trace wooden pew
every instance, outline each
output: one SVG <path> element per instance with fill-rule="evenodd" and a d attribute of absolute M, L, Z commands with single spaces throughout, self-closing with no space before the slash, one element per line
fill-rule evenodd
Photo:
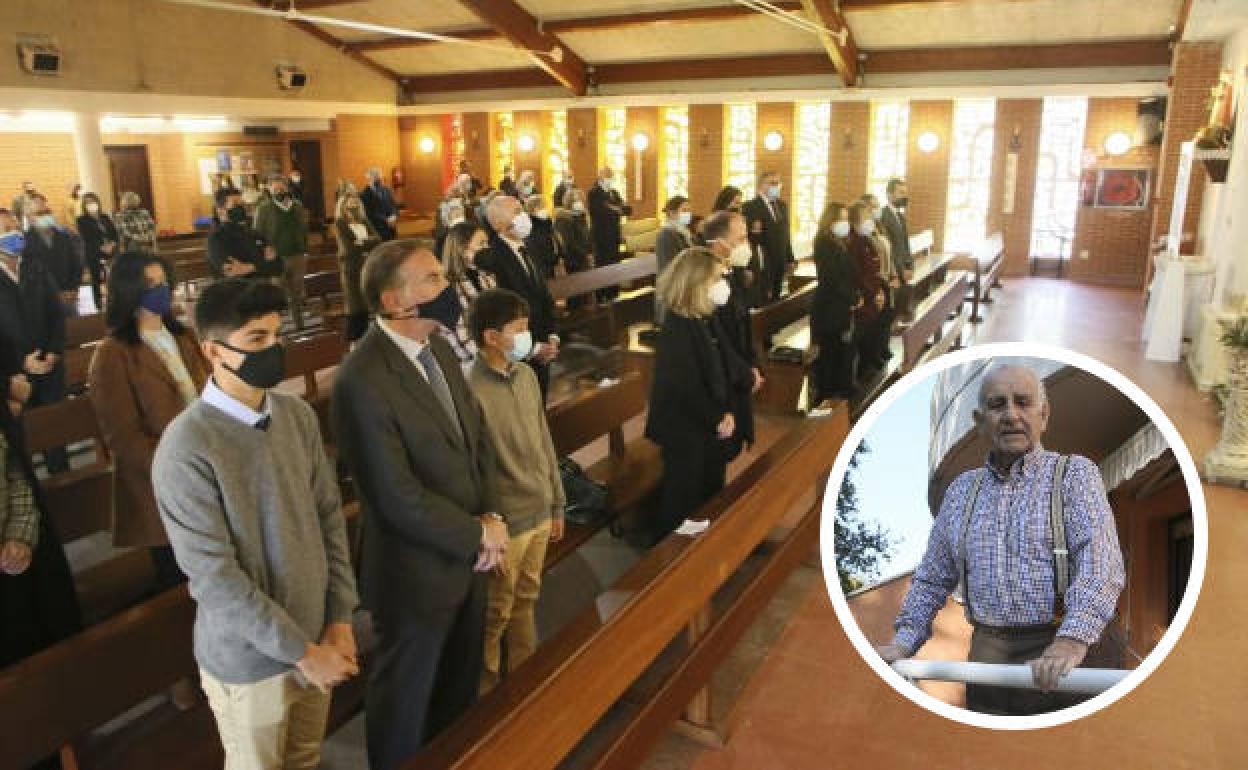
<path fill-rule="evenodd" d="M 903 356 L 899 372 L 905 374 L 921 363 L 949 350 L 961 346 L 961 336 L 966 317 L 963 308 L 969 282 L 966 272 L 956 271 L 948 280 L 933 291 L 916 309 L 914 321 L 902 331 L 903 347 Z"/>
<path fill-rule="evenodd" d="M 769 305 L 752 311 L 750 320 L 756 356 L 766 382 L 754 398 L 759 412 L 779 414 L 795 414 L 798 410 L 798 400 L 812 360 L 810 349 L 809 316 L 817 284 L 812 282 Z"/>
<path fill-rule="evenodd" d="M 622 260 L 618 263 L 575 273 L 552 279 L 547 284 L 555 301 L 592 294 L 599 290 L 614 287 L 626 288 L 614 301 L 600 305 L 592 302 L 568 313 L 558 319 L 560 331 L 566 334 L 579 332 L 588 336 L 591 342 L 606 348 L 625 342 L 629 324 L 653 320 L 653 286 L 631 287 L 652 281 L 656 273 L 657 261 L 653 252 Z"/>
<path fill-rule="evenodd" d="M 285 366 L 285 380 L 302 379 L 302 397 L 311 404 L 316 412 L 330 457 L 334 457 L 330 419 L 330 400 L 334 372 L 347 352 L 346 339 L 340 331 L 323 331 L 289 339 L 286 343 Z"/>
<path fill-rule="evenodd" d="M 636 517 L 644 503 L 658 487 L 662 466 L 658 448 L 646 439 L 625 442 L 624 425 L 647 410 L 649 393 L 643 377 L 638 371 L 628 371 L 613 386 L 584 388 L 579 394 L 556 405 L 548 411 L 548 420 L 556 453 L 561 457 L 571 455 L 606 435 L 608 442 L 607 457 L 584 469 L 587 476 L 608 486 L 610 514 L 596 526 L 582 526 L 569 522 L 563 540 L 550 545 L 546 559 L 547 570 L 573 552 L 603 527 L 621 518 Z"/>
<path fill-rule="evenodd" d="M 66 318 L 66 349 L 74 348 L 100 341 L 107 333 L 107 323 L 103 312 Z"/>
<path fill-rule="evenodd" d="M 1005 265 L 1005 257 L 1002 234 L 998 231 L 976 246 L 971 254 L 958 257 L 950 265 L 955 269 L 967 270 L 970 276 L 970 280 L 968 297 L 972 304 L 969 322 L 976 323 L 983 321 L 979 306 L 992 303 L 991 290 L 1000 286 L 1000 277 Z"/>
<path fill-rule="evenodd" d="M 315 308 L 319 316 L 321 326 L 338 331 L 344 330 L 345 316 L 344 299 L 340 272 L 336 269 L 316 272 L 307 274 L 304 279 L 305 299 L 305 310 Z"/>
<path fill-rule="evenodd" d="M 30 409 L 23 416 L 28 451 L 36 453 L 73 444 L 90 443 L 90 450 L 79 455 L 91 457 L 91 462 L 42 480 L 48 514 L 62 544 L 112 530 L 114 473 L 112 458 L 103 440 L 91 401 L 85 397 L 75 397 L 54 404 Z M 132 605 L 146 595 L 154 577 L 153 567 L 146 549 L 129 549 L 75 574 L 74 580 L 87 623 L 96 622 Z"/>
<path fill-rule="evenodd" d="M 846 409 L 840 403 L 829 418 L 801 422 L 700 511 L 713 522 L 706 532 L 694 539 L 673 535 L 648 553 L 611 588 L 612 608 L 591 607 L 542 644 L 535 654 L 404 766 L 409 770 L 428 768 L 472 770 L 501 767 L 547 768 L 558 766 L 575 751 L 577 766 L 601 769 L 638 767 L 651 747 L 683 713 L 682 731 L 713 739 L 719 736 L 705 688 L 714 672 L 792 570 L 809 556 L 817 541 L 821 494 L 833 461 L 848 431 Z"/>

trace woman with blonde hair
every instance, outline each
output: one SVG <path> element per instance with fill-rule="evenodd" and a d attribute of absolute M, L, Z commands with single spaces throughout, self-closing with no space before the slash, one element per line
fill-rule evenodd
<path fill-rule="evenodd" d="M 371 250 L 382 241 L 365 214 L 362 203 L 353 185 L 341 190 L 335 217 L 335 231 L 339 246 L 339 263 L 347 320 L 346 336 L 349 342 L 353 342 L 363 336 L 368 326 L 368 310 L 361 287 L 361 276 L 364 263 Z"/>
<path fill-rule="evenodd" d="M 731 291 L 720 260 L 708 249 L 697 247 L 683 250 L 659 275 L 657 293 L 668 312 L 657 342 L 653 382 L 645 435 L 660 446 L 664 465 L 659 513 L 652 525 L 651 537 L 656 544 L 697 511 L 724 486 L 727 462 L 733 451 L 737 429 L 731 407 L 730 385 L 720 328 L 713 320 L 715 309 L 728 301 Z"/>
<path fill-rule="evenodd" d="M 477 355 L 477 346 L 469 327 L 469 309 L 480 294 L 497 287 L 497 280 L 492 274 L 477 266 L 475 260 L 477 253 L 488 250 L 488 235 L 482 227 L 472 222 L 463 221 L 449 227 L 440 257 L 445 270 L 448 283 L 453 287 L 461 305 L 461 313 L 455 329 L 446 329 L 443 336 L 451 345 L 465 368 L 470 367 Z"/>

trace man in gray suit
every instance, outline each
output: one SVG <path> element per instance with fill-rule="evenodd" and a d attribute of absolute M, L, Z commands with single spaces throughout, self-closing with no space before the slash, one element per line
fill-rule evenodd
<path fill-rule="evenodd" d="M 894 178 L 887 183 L 886 191 L 888 203 L 883 210 L 880 221 L 890 245 L 890 251 L 895 275 L 899 276 L 901 284 L 896 290 L 893 303 L 903 317 L 908 317 L 912 314 L 910 282 L 913 276 L 914 261 L 910 250 L 908 224 L 905 216 L 909 201 L 907 185 L 904 179 Z"/>
<path fill-rule="evenodd" d="M 505 521 L 496 512 L 495 461 L 481 408 L 466 383 L 454 351 L 437 332 L 457 325 L 460 305 L 427 241 L 406 240 L 383 243 L 369 255 L 362 274 L 362 290 L 377 321 L 342 365 L 335 384 L 332 408 L 341 453 L 351 470 L 363 509 L 362 598 L 373 617 L 378 643 L 366 696 L 368 753 L 372 770 L 396 769 L 475 701 L 482 664 L 487 587 L 484 574 L 504 564 L 508 535 Z"/>

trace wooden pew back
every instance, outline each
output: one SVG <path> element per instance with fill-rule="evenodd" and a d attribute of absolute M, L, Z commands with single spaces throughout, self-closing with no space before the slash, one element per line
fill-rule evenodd
<path fill-rule="evenodd" d="M 900 370 L 904 374 L 931 356 L 943 351 L 947 345 L 940 345 L 940 341 L 959 333 L 965 319 L 962 308 L 969 283 L 966 272 L 958 271 L 951 276 L 949 280 L 934 290 L 916 309 L 914 321 L 902 333 L 904 352 Z M 955 316 L 952 327 L 945 329 L 950 316 Z M 928 346 L 936 339 L 932 349 Z"/>
<path fill-rule="evenodd" d="M 80 347 L 101 340 L 107 333 L 107 324 L 104 313 L 96 313 L 66 318 L 66 349 Z"/>

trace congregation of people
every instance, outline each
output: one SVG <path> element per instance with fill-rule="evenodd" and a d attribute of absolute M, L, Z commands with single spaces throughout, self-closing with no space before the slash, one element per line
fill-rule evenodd
<path fill-rule="evenodd" d="M 367 749 L 371 768 L 398 768 L 533 654 L 539 643 L 536 613 L 547 549 L 564 536 L 566 496 L 546 414 L 562 351 L 552 279 L 621 262 L 623 220 L 633 214 L 608 166 L 583 190 L 570 172 L 548 196 L 528 169 L 485 185 L 463 161 L 435 211 L 431 239 L 399 237 L 403 206 L 378 169 L 367 170 L 360 186 L 341 181 L 326 233 L 336 241 L 348 352 L 334 376 L 329 422 L 336 452 L 331 456 L 313 407 L 284 390 L 286 340 L 314 324 L 304 286 L 312 223 L 298 174 L 274 174 L 252 195 L 225 180 L 215 191 L 206 255 L 214 278 L 192 299 L 180 297 L 174 262 L 162 254 L 158 225 L 139 195 L 125 191 L 110 214 L 98 194 L 75 187 L 61 212 L 29 181 L 0 219 L 0 357 L 7 406 L 0 418 L 0 667 L 10 666 L 82 629 L 68 561 L 42 504 L 41 483 L 72 466 L 66 449 L 46 451 L 33 463 L 22 428 L 22 413 L 66 399 L 66 321 L 94 305 L 109 330 L 95 348 L 85 388 L 116 469 L 112 545 L 146 549 L 153 565 L 153 594 L 185 584 L 196 604 L 194 650 L 199 677 L 177 683 L 169 695 L 180 709 L 208 700 L 230 768 L 310 768 L 318 765 L 333 689 L 367 670 Z M 659 446 L 663 467 L 660 493 L 639 541 L 654 545 L 679 529 L 725 486 L 728 465 L 756 444 L 754 397 L 765 384 L 750 315 L 783 297 L 797 263 L 780 174 L 765 171 L 752 196 L 725 186 L 709 211 L 698 212 L 685 195 L 666 201 L 657 237 L 653 382 L 643 435 Z M 886 197 L 827 203 L 818 221 L 811 252 L 818 280 L 811 306 L 811 404 L 858 397 L 864 382 L 886 365 L 900 300 L 912 275 L 905 181 L 889 181 Z M 361 508 L 358 564 L 353 562 L 339 479 L 350 479 Z M 563 313 L 616 300 L 618 286 L 564 301 Z M 366 655 L 357 636 L 362 608 L 372 626 Z"/>

